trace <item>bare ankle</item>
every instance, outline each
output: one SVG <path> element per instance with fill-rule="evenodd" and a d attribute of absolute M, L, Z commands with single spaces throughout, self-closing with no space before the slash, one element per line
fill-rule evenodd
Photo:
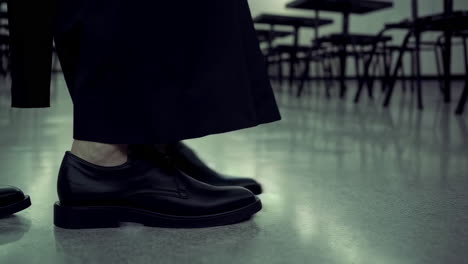
<path fill-rule="evenodd" d="M 86 141 L 78 140 L 74 140 L 72 145 L 71 152 L 75 155 L 87 161 L 97 165 L 104 166 L 117 166 L 127 162 L 128 145 L 124 144 L 107 144 L 103 143 Z"/>

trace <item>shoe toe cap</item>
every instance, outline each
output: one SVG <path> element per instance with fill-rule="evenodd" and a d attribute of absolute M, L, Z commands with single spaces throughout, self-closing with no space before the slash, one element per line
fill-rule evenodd
<path fill-rule="evenodd" d="M 241 177 L 233 177 L 232 176 L 224 178 L 228 181 L 227 184 L 232 185 L 244 187 L 252 192 L 257 195 L 262 193 L 263 190 L 261 184 L 255 180 L 251 178 Z"/>
<path fill-rule="evenodd" d="M 23 193 L 19 188 L 12 186 L 0 186 L 0 206 L 6 206 L 20 201 L 24 199 L 25 197 Z"/>
<path fill-rule="evenodd" d="M 233 210 L 244 207 L 256 202 L 258 198 L 249 190 L 243 187 L 237 186 L 233 186 L 229 187 L 226 187 L 225 203 L 224 204 L 225 210 Z"/>

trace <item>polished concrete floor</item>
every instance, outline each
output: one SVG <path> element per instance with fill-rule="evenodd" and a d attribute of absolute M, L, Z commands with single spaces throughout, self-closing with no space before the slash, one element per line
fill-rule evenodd
<path fill-rule="evenodd" d="M 2 81 L 0 92 L 0 183 L 17 185 L 32 197 L 33 206 L 17 215 L 0 220 L 0 263 L 250 263 L 355 263 L 359 264 L 414 263 L 468 263 L 468 118 L 452 115 L 453 106 L 441 104 L 435 82 L 424 83 L 426 109 L 422 112 L 416 110 L 410 94 L 398 90 L 390 109 L 383 109 L 378 102 L 366 100 L 356 106 L 349 100 L 325 99 L 318 84 L 314 83 L 310 93 L 299 99 L 290 96 L 275 86 L 283 120 L 253 128 L 186 141 L 215 169 L 233 175 L 252 176 L 264 184 L 265 193 L 260 196 L 265 207 L 252 220 L 230 226 L 200 229 L 173 229 L 151 228 L 129 223 L 113 229 L 67 230 L 54 227 L 52 223 L 52 205 L 57 199 L 55 187 L 58 168 L 64 151 L 70 148 L 72 137 L 71 103 L 63 80 L 59 74 L 53 82 L 52 108 L 42 109 L 13 109 L 9 107 L 8 81 Z M 350 90 L 354 91 L 354 84 L 349 82 Z M 455 84 L 457 96 L 460 84 Z"/>

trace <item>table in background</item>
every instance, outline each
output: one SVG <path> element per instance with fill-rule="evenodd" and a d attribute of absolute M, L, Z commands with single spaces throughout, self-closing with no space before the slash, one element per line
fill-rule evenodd
<path fill-rule="evenodd" d="M 331 24 L 334 22 L 330 19 L 318 18 L 312 18 L 293 16 L 289 16 L 269 14 L 262 14 L 254 18 L 254 22 L 257 24 L 267 24 L 270 26 L 270 30 L 274 31 L 274 26 L 280 25 L 285 26 L 290 26 L 294 28 L 293 35 L 293 47 L 297 48 L 299 44 L 299 32 L 300 28 L 313 28 L 317 32 L 319 27 Z M 291 87 L 293 82 L 295 75 L 295 68 L 294 66 L 297 60 L 296 54 L 292 53 L 290 60 L 290 65 L 289 82 Z"/>
<path fill-rule="evenodd" d="M 443 79 L 444 87 L 444 101 L 448 103 L 451 101 L 451 67 L 452 45 L 451 37 L 453 32 L 447 31 L 444 34 L 445 38 L 444 47 L 442 53 L 443 70 L 444 80 Z M 418 75 L 420 75 L 420 51 L 420 34 L 416 34 L 416 63 L 418 69 L 416 69 Z M 444 0 L 444 7 L 443 14 L 448 15 L 452 14 L 454 10 L 453 7 L 453 0 Z M 412 17 L 415 21 L 419 16 L 418 4 L 418 0 L 411 0 Z M 420 76 L 417 77 L 420 78 Z"/>
<path fill-rule="evenodd" d="M 268 48 L 271 49 L 272 47 L 272 42 L 274 39 L 281 38 L 289 36 L 293 34 L 293 32 L 289 31 L 274 30 L 268 29 L 256 29 L 257 34 L 259 42 L 265 42 L 268 44 Z"/>
<path fill-rule="evenodd" d="M 393 3 L 391 2 L 364 0 L 296 0 L 287 4 L 286 7 L 299 9 L 314 10 L 316 11 L 316 17 L 322 11 L 337 12 L 342 14 L 342 34 L 346 36 L 349 32 L 350 22 L 350 14 L 364 14 L 393 7 Z M 346 76 L 346 55 L 345 53 L 346 47 L 342 47 L 342 54 L 340 57 L 340 97 L 344 97 L 346 90 L 345 80 Z"/>

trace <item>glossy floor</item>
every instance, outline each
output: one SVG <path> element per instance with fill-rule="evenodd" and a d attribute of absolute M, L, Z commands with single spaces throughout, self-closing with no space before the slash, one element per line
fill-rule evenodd
<path fill-rule="evenodd" d="M 126 223 L 119 229 L 67 230 L 54 227 L 52 223 L 52 205 L 57 199 L 55 188 L 58 167 L 65 150 L 70 148 L 72 134 L 71 103 L 63 80 L 59 75 L 54 82 L 52 107 L 44 109 L 13 109 L 9 107 L 8 83 L 3 83 L 0 89 L 0 183 L 17 185 L 32 197 L 33 206 L 15 216 L 0 220 L 0 263 L 321 263 L 370 263 L 375 264 L 398 263 L 468 263 L 468 117 L 456 117 L 452 114 L 453 106 L 441 104 L 435 83 L 428 82 L 424 84 L 426 109 L 422 112 L 416 110 L 409 93 L 403 94 L 399 89 L 390 109 L 382 109 L 378 103 L 366 100 L 356 106 L 348 100 L 325 99 L 316 83 L 313 92 L 298 99 L 276 89 L 283 120 L 253 128 L 186 141 L 215 169 L 233 175 L 251 176 L 263 183 L 266 192 L 260 196 L 265 207 L 252 220 L 230 226 L 200 229 L 172 229 L 152 228 Z"/>

